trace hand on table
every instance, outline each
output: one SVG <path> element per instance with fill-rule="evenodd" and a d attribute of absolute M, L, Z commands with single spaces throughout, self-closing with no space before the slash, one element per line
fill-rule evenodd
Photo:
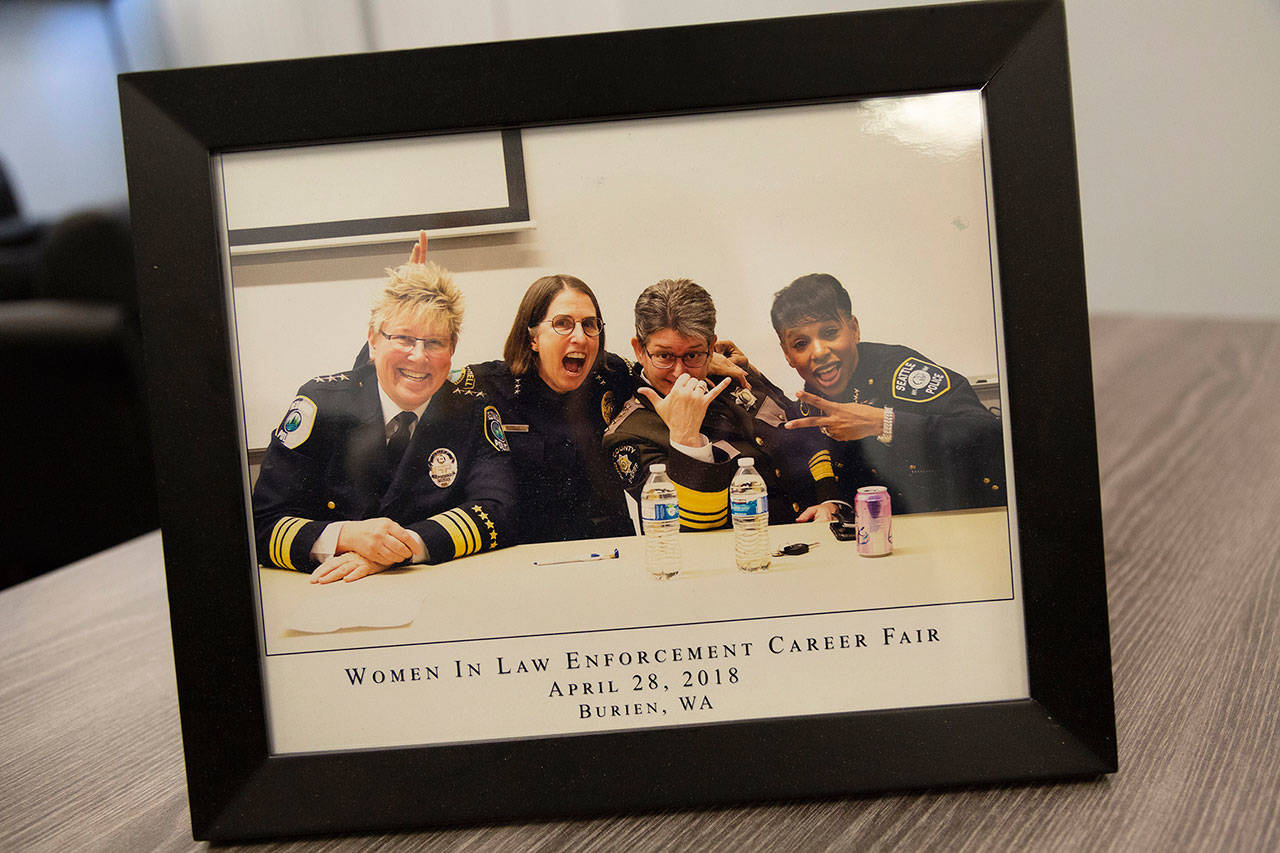
<path fill-rule="evenodd" d="M 809 507 L 799 514 L 796 520 L 797 523 L 815 521 L 829 522 L 836 519 L 839 507 L 835 502 L 829 501 Z"/>
<path fill-rule="evenodd" d="M 387 565 L 370 561 L 354 551 L 330 557 L 318 566 L 311 575 L 311 583 L 325 584 L 340 580 L 351 582 L 386 569 Z"/>
<path fill-rule="evenodd" d="M 358 521 L 348 521 L 343 523 L 337 542 L 335 556 L 341 556 L 352 552 L 372 562 L 390 565 L 412 559 L 417 548 L 418 538 L 414 533 L 388 518 L 381 517 Z"/>
<path fill-rule="evenodd" d="M 797 391 L 797 398 L 823 412 L 823 415 L 798 418 L 785 423 L 785 428 L 790 429 L 809 427 L 818 427 L 827 436 L 840 441 L 851 441 L 881 435 L 884 423 L 884 409 L 857 403 L 837 403 L 804 391 Z"/>

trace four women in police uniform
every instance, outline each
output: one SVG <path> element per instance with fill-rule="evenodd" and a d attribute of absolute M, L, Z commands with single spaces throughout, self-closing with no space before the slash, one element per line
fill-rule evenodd
<path fill-rule="evenodd" d="M 423 232 L 407 264 L 392 272 L 371 313 L 366 364 L 363 352 L 352 371 L 315 378 L 302 387 L 270 441 L 253 494 L 255 534 L 261 564 L 313 572 L 313 582 L 350 581 L 392 566 L 438 562 L 515 543 L 614 537 L 635 533 L 622 489 L 627 477 L 606 449 L 619 430 L 614 418 L 642 407 L 661 413 L 653 388 L 645 387 L 641 367 L 605 351 L 605 324 L 597 298 L 585 281 L 564 274 L 541 277 L 526 290 L 505 342 L 502 359 L 450 371 L 462 316 L 462 299 L 447 272 L 426 260 L 426 238 Z M 709 368 L 739 383 L 747 410 L 763 396 L 751 388 L 745 357 L 728 341 L 720 341 Z M 807 444 L 801 464 L 820 487 L 832 476 L 829 452 Z M 779 475 L 794 460 L 778 460 Z"/>

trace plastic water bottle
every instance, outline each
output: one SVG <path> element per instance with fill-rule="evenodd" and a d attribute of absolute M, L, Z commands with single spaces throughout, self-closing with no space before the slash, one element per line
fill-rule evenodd
<path fill-rule="evenodd" d="M 744 456 L 738 460 L 738 468 L 729 487 L 730 510 L 734 532 L 734 546 L 736 563 L 739 569 L 745 571 L 757 571 L 766 569 L 772 564 L 768 530 L 768 499 L 765 481 L 754 467 L 754 458 Z"/>
<path fill-rule="evenodd" d="M 679 572 L 682 561 L 679 533 L 680 522 L 677 492 L 673 482 L 666 476 L 666 464 L 656 463 L 650 466 L 650 474 L 643 488 L 641 496 L 641 519 L 645 542 L 645 559 L 647 571 L 655 577 L 662 579 L 673 577 Z"/>

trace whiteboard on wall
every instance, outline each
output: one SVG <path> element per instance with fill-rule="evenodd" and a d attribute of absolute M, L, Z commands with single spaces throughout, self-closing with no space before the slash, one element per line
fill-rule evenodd
<path fill-rule="evenodd" d="M 498 131 L 228 153 L 220 157 L 230 252 L 236 255 L 412 240 L 422 228 L 431 236 L 454 236 L 531 228 L 520 130 Z"/>

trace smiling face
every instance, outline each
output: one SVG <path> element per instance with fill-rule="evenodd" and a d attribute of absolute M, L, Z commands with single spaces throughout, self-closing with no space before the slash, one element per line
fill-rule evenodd
<path fill-rule="evenodd" d="M 699 336 L 686 336 L 670 328 L 664 328 L 651 334 L 643 345 L 637 337 L 632 340 L 634 352 L 643 369 L 645 378 L 662 395 L 667 395 L 680 375 L 687 373 L 698 379 L 706 379 L 709 367 L 709 355 L 713 350 L 716 338 L 712 336 L 709 340 Z M 701 364 L 695 367 L 687 366 L 681 356 L 701 354 Z M 656 361 L 669 359 L 673 362 L 664 368 Z"/>
<path fill-rule="evenodd" d="M 858 362 L 859 327 L 855 317 L 823 319 L 784 329 L 779 338 L 786 360 L 799 373 L 806 383 L 824 397 L 835 400 L 841 398 L 847 391 Z"/>
<path fill-rule="evenodd" d="M 399 311 L 387 317 L 380 328 L 371 329 L 368 336 L 371 360 L 374 364 L 380 386 L 402 410 L 412 410 L 428 401 L 447 379 L 455 346 L 452 341 L 448 324 L 438 319 L 422 319 Z M 401 341 L 390 340 L 385 336 L 401 337 Z M 409 342 L 403 338 L 422 339 Z"/>
<path fill-rule="evenodd" d="M 587 335 L 581 321 L 588 318 L 599 319 L 591 298 L 585 293 L 572 289 L 564 289 L 559 292 L 550 303 L 544 317 L 530 330 L 531 347 L 538 357 L 537 367 L 540 378 L 555 392 L 564 393 L 574 390 L 582 385 L 595 363 L 600 344 L 600 337 Z M 551 319 L 567 315 L 576 323 L 569 334 L 562 335 L 552 328 Z"/>

